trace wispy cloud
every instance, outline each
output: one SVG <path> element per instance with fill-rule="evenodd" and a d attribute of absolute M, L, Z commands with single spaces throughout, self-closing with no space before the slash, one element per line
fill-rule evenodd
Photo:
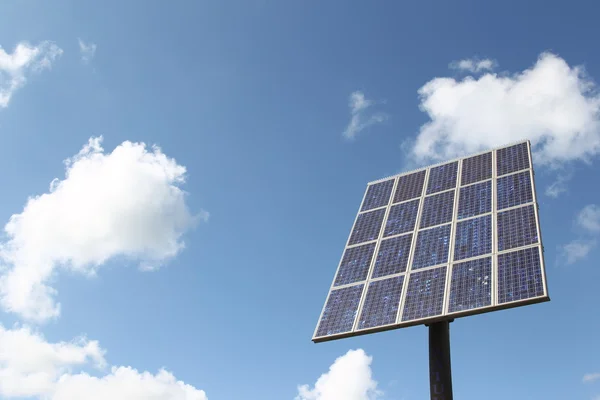
<path fill-rule="evenodd" d="M 576 220 L 577 225 L 581 228 L 590 233 L 596 234 L 600 233 L 600 206 L 593 204 L 589 204 L 584 207 L 579 213 Z"/>
<path fill-rule="evenodd" d="M 350 95 L 349 104 L 351 119 L 343 134 L 344 137 L 348 139 L 354 139 L 358 133 L 370 126 L 385 121 L 388 117 L 385 113 L 379 112 L 368 115 L 368 111 L 375 103 L 374 101 L 366 99 L 365 95 L 360 91 L 355 91 Z"/>
<path fill-rule="evenodd" d="M 62 55 L 63 51 L 55 44 L 49 41 L 45 41 L 36 46 L 33 46 L 26 42 L 19 43 L 14 49 L 12 53 L 7 53 L 0 45 L 0 108 L 7 107 L 12 97 L 17 90 L 24 86 L 30 73 L 37 72 L 50 68 L 56 59 Z"/>
<path fill-rule="evenodd" d="M 590 252 L 597 244 L 596 240 L 593 239 L 589 240 L 577 239 L 579 240 L 574 240 L 567 244 L 562 247 L 562 252 L 566 263 L 570 265 L 575 263 L 587 257 Z"/>
<path fill-rule="evenodd" d="M 574 224 L 577 229 L 583 234 L 581 238 L 574 240 L 567 244 L 562 246 L 561 252 L 567 264 L 572 264 L 587 257 L 590 252 L 597 246 L 598 240 L 598 234 L 600 234 L 600 207 L 594 204 L 589 204 L 582 208 L 575 217 Z"/>
<path fill-rule="evenodd" d="M 93 58 L 94 58 L 97 47 L 96 43 L 88 42 L 90 43 L 86 43 L 81 39 L 79 37 L 78 41 L 81 57 L 82 62 L 86 64 L 90 63 Z"/>
<path fill-rule="evenodd" d="M 600 373 L 588 373 L 583 376 L 582 381 L 585 383 L 590 383 L 600 380 Z"/>
<path fill-rule="evenodd" d="M 567 192 L 567 183 L 572 179 L 572 173 L 565 173 L 563 174 L 558 174 L 554 182 L 547 186 L 545 190 L 546 195 L 552 198 L 557 198 L 562 194 Z"/>
<path fill-rule="evenodd" d="M 496 62 L 490 59 L 482 59 L 473 58 L 469 59 L 465 59 L 457 61 L 454 61 L 448 65 L 452 69 L 474 73 L 485 71 L 489 71 L 493 70 L 496 66 Z"/>

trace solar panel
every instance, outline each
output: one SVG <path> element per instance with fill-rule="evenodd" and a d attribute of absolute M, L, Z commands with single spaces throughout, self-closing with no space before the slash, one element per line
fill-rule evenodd
<path fill-rule="evenodd" d="M 492 194 L 491 181 L 474 184 L 460 189 L 458 208 L 458 219 L 462 219 L 472 217 L 474 216 L 491 212 L 492 204 Z"/>
<path fill-rule="evenodd" d="M 427 188 L 427 194 L 431 194 L 447 190 L 456 187 L 456 182 L 458 162 L 452 162 L 447 164 L 435 167 L 430 169 L 430 175 Z"/>
<path fill-rule="evenodd" d="M 318 342 L 414 325 L 423 324 L 549 300 L 546 282 L 533 170 L 530 162 L 531 152 L 529 142 L 525 142 L 372 182 L 368 186 L 312 340 Z"/>
<path fill-rule="evenodd" d="M 491 303 L 492 257 L 486 257 L 455 264 L 454 263 L 452 270 L 449 307 L 449 313 L 462 311 L 489 306 Z"/>
<path fill-rule="evenodd" d="M 376 278 L 401 273 L 406 271 L 413 233 L 388 239 L 382 240 L 374 267 L 373 278 Z"/>
<path fill-rule="evenodd" d="M 483 216 L 461 221 L 456 224 L 454 256 L 454 260 L 461 260 L 486 254 L 491 253 L 492 249 L 492 219 L 491 215 Z"/>
<path fill-rule="evenodd" d="M 486 153 L 464 159 L 462 163 L 461 185 L 466 185 L 492 178 L 492 152 Z"/>
<path fill-rule="evenodd" d="M 365 280 L 367 276 L 375 248 L 375 243 L 368 244 L 346 249 L 336 277 L 334 285 L 339 286 Z"/>
<path fill-rule="evenodd" d="M 389 202 L 390 197 L 393 189 L 394 181 L 393 179 L 385 181 L 369 186 L 362 206 L 360 211 L 367 211 L 379 207 L 386 206 Z"/>
<path fill-rule="evenodd" d="M 449 191 L 438 194 L 425 197 L 422 215 L 420 223 L 420 228 L 424 228 L 450 222 L 452 218 L 454 202 L 454 191 Z"/>
<path fill-rule="evenodd" d="M 413 231 L 416 221 L 420 199 L 415 200 L 395 205 L 391 207 L 386 223 L 384 234 L 384 237 L 387 237 Z"/>
<path fill-rule="evenodd" d="M 398 182 L 394 198 L 394 203 L 398 203 L 404 201 L 416 198 L 421 196 L 425 177 L 426 171 L 420 171 L 415 173 L 402 176 L 398 178 Z"/>
<path fill-rule="evenodd" d="M 509 173 L 531 168 L 530 167 L 529 156 L 530 151 L 529 150 L 528 143 L 522 143 L 497 150 L 497 176 L 501 176 Z"/>
<path fill-rule="evenodd" d="M 367 212 L 359 215 L 357 219 L 349 241 L 349 245 L 357 244 L 376 239 L 378 237 L 382 224 L 385 213 L 385 209 L 378 209 L 378 210 Z"/>
<path fill-rule="evenodd" d="M 371 282 L 368 287 L 365 302 L 362 308 L 358 329 L 370 328 L 395 323 L 396 319 L 404 280 L 404 276 L 397 276 L 395 277 Z"/>
<path fill-rule="evenodd" d="M 533 192 L 531 182 L 531 175 L 529 169 L 527 171 L 505 176 L 498 179 L 497 184 L 497 206 L 498 210 L 532 202 L 533 200 Z"/>

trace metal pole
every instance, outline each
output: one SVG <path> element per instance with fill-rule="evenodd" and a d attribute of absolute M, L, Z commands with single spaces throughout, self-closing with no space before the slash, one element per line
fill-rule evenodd
<path fill-rule="evenodd" d="M 453 400 L 452 387 L 451 362 L 450 351 L 449 324 L 452 321 L 443 321 L 428 325 L 429 333 L 429 358 L 430 380 L 430 400 Z"/>

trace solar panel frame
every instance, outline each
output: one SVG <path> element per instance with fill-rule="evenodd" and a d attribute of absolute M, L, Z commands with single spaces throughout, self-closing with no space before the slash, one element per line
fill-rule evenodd
<path fill-rule="evenodd" d="M 361 209 L 370 185 L 394 179 L 394 183 L 392 191 L 377 238 L 372 240 L 376 245 L 366 280 L 336 287 L 332 283 L 313 334 L 312 342 L 320 342 L 361 335 L 446 320 L 548 301 L 550 300 L 548 291 L 538 207 L 533 165 L 531 158 L 531 145 L 528 140 L 515 143 L 459 158 L 455 160 L 444 161 L 438 164 L 369 182 L 342 253 L 342 257 L 347 248 L 365 244 L 370 242 L 362 242 L 356 245 L 349 245 L 350 238 L 357 220 L 362 213 Z M 457 183 L 454 189 L 454 203 L 450 237 L 448 263 L 418 269 L 413 272 L 420 272 L 442 267 L 446 267 L 446 275 L 442 313 L 439 315 L 406 321 L 402 321 L 402 314 L 404 310 L 410 279 L 417 238 L 420 230 L 421 216 L 429 182 L 429 173 L 433 167 L 449 164 L 458 160 L 456 175 Z M 508 211 L 497 209 L 497 190 L 498 168 L 497 151 L 518 145 L 526 144 L 529 168 L 516 170 L 502 176 L 529 170 L 533 196 L 533 201 L 526 204 L 534 206 L 535 225 L 538 239 L 537 243 L 498 252 L 497 243 L 497 216 L 499 211 Z M 458 220 L 458 203 L 460 199 L 460 189 L 483 181 L 461 185 L 463 160 L 480 155 L 490 152 L 492 160 L 491 195 L 492 252 L 465 259 L 454 261 L 456 223 L 473 218 L 481 217 L 490 213 Z M 400 235 L 383 236 L 391 206 L 396 204 L 398 181 L 400 177 L 417 173 L 425 173 L 421 197 L 411 197 L 411 200 L 419 199 L 418 211 L 414 230 L 401 235 L 412 234 L 412 240 L 405 272 L 373 278 L 376 259 L 383 239 L 389 239 Z M 527 248 L 537 248 L 540 255 L 541 274 L 543 286 L 543 295 L 509 303 L 498 304 L 498 255 L 522 250 Z M 491 302 L 489 306 L 453 312 L 449 312 L 453 265 L 492 256 L 491 295 Z M 359 323 L 369 286 L 372 282 L 400 276 L 404 276 L 396 322 L 383 326 L 359 329 Z M 327 336 L 317 336 L 317 332 L 328 301 L 333 290 L 362 284 L 363 289 L 355 317 L 354 324 L 351 330 Z M 338 273 L 336 269 L 334 280 Z M 513 208 L 525 206 L 524 204 Z"/>

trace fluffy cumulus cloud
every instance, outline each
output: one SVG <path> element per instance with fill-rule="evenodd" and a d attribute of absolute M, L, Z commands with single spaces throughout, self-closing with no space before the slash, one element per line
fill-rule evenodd
<path fill-rule="evenodd" d="M 429 121 L 422 126 L 414 142 L 407 143 L 416 162 L 420 163 L 447 159 L 514 142 L 527 138 L 531 140 L 536 161 L 541 165 L 557 166 L 569 161 L 578 160 L 589 161 L 600 152 L 600 96 L 594 82 L 587 77 L 582 67 L 569 65 L 563 58 L 550 53 L 543 53 L 532 67 L 514 75 L 487 73 L 477 77 L 468 76 L 460 80 L 446 77 L 434 78 L 419 89 L 420 109 L 428 115 Z"/>
<path fill-rule="evenodd" d="M 184 248 L 182 236 L 197 220 L 209 216 L 204 212 L 195 216 L 190 213 L 186 204 L 186 194 L 179 186 L 184 183 L 186 169 L 156 147 L 149 148 L 143 143 L 124 142 L 108 154 L 101 146 L 102 137 L 90 139 L 78 154 L 65 161 L 66 171 L 64 179 L 53 180 L 47 193 L 29 198 L 21 213 L 12 215 L 5 227 L 7 240 L 0 245 L 0 303 L 6 311 L 15 313 L 26 319 L 41 322 L 60 314 L 60 305 L 55 301 L 56 290 L 49 285 L 49 280 L 60 268 L 90 275 L 95 274 L 100 266 L 117 255 L 138 262 L 143 269 L 157 268 Z"/>
<path fill-rule="evenodd" d="M 55 44 L 45 40 L 36 46 L 34 46 L 26 42 L 19 43 L 12 52 L 8 52 L 0 45 L 0 108 L 7 107 L 14 93 L 26 83 L 28 76 L 32 73 L 39 72 L 45 69 L 49 69 L 57 58 L 62 55 L 63 51 Z"/>
<path fill-rule="evenodd" d="M 496 64 L 493 60 L 489 59 L 481 59 L 474 58 L 470 59 L 465 59 L 457 61 L 450 63 L 449 67 L 456 70 L 465 71 L 473 73 L 478 73 L 484 71 L 490 71 L 495 68 Z"/>
<path fill-rule="evenodd" d="M 592 239 L 578 239 L 574 240 L 563 246 L 562 251 L 565 258 L 565 262 L 568 264 L 573 264 L 587 257 L 587 256 L 596 245 L 597 244 L 596 240 Z"/>
<path fill-rule="evenodd" d="M 370 111 L 375 104 L 375 102 L 367 99 L 363 93 L 359 91 L 355 91 L 350 95 L 349 104 L 351 119 L 344 132 L 343 131 L 343 136 L 348 139 L 353 139 L 362 131 L 372 125 L 383 122 L 387 119 L 387 115 L 381 112 L 376 112 L 374 113 Z"/>
<path fill-rule="evenodd" d="M 96 44 L 91 42 L 87 43 L 86 43 L 81 39 L 79 37 L 78 42 L 79 48 L 82 62 L 85 64 L 89 64 L 94 57 L 96 52 L 97 46 Z"/>
<path fill-rule="evenodd" d="M 552 198 L 557 198 L 564 193 L 567 192 L 567 184 L 572 177 L 572 173 L 563 173 L 558 174 L 555 180 L 548 186 L 546 188 L 544 194 Z"/>
<path fill-rule="evenodd" d="M 369 356 L 361 349 L 349 351 L 344 355 L 335 360 L 328 372 L 323 374 L 317 381 L 312 389 L 307 385 L 303 385 L 298 388 L 298 395 L 294 400 L 374 400 L 380 398 L 381 392 L 377 390 L 377 382 L 372 378 L 371 363 L 373 358 Z"/>
<path fill-rule="evenodd" d="M 586 205 L 578 214 L 576 220 L 578 226 L 590 233 L 596 234 L 600 233 L 600 206 L 593 204 Z"/>
<path fill-rule="evenodd" d="M 105 352 L 96 341 L 79 338 L 69 343 L 50 343 L 40 334 L 25 327 L 6 329 L 0 326 L 0 398 L 29 398 L 33 397 L 46 400 L 94 400 L 98 399 L 131 400 L 207 400 L 206 393 L 178 380 L 169 371 L 161 370 L 155 374 L 147 372 L 140 372 L 130 367 L 111 367 L 109 374 L 101 375 L 106 365 Z M 81 370 L 90 367 L 100 376 L 91 375 Z"/>

